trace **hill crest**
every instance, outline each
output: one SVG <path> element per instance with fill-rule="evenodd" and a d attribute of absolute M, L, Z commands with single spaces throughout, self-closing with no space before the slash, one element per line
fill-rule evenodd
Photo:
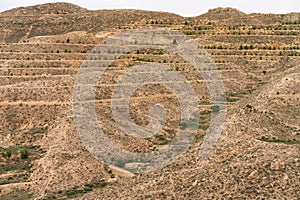
<path fill-rule="evenodd" d="M 45 3 L 47 4 L 42 4 L 31 6 L 14 8 L 6 11 L 2 12 L 2 14 L 11 15 L 26 15 L 53 14 L 73 14 L 80 13 L 88 11 L 87 9 L 81 7 L 74 4 L 68 3 Z"/>

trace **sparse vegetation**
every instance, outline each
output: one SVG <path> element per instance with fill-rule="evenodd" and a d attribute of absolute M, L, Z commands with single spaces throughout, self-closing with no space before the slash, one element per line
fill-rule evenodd
<path fill-rule="evenodd" d="M 274 143 L 280 143 L 290 145 L 296 144 L 300 144 L 300 141 L 294 140 L 289 140 L 275 139 L 271 139 L 264 137 L 260 138 L 262 139 L 258 139 L 265 142 Z"/>

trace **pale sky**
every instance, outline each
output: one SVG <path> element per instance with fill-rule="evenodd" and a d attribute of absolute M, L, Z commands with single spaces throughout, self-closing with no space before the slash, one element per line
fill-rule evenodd
<path fill-rule="evenodd" d="M 202 14 L 206 12 L 211 8 L 222 7 L 231 7 L 236 8 L 246 13 L 278 13 L 282 14 L 292 12 L 300 12 L 300 0 L 171 0 L 103 0 L 53 0 L 1 0 L 0 7 L 0 11 L 2 11 L 17 7 L 33 5 L 45 3 L 58 2 L 65 2 L 72 3 L 91 10 L 110 9 L 138 9 L 158 11 L 165 11 L 175 13 L 186 17 L 195 16 Z"/>

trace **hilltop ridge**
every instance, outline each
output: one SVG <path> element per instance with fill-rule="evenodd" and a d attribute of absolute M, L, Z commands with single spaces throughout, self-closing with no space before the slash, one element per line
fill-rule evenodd
<path fill-rule="evenodd" d="M 9 15 L 35 15 L 54 14 L 76 14 L 88 11 L 87 9 L 81 7 L 74 4 L 68 3 L 45 3 L 47 4 L 42 4 L 31 6 L 26 7 L 22 7 L 14 8 L 3 12 L 0 14 Z"/>
<path fill-rule="evenodd" d="M 161 23 L 171 25 L 178 25 L 186 23 L 194 24 L 199 22 L 203 23 L 212 22 L 220 25 L 224 24 L 231 25 L 267 25 L 280 24 L 292 20 L 300 20 L 300 13 L 295 13 L 283 15 L 252 14 L 248 15 L 234 8 L 220 8 L 210 9 L 207 13 L 194 17 L 190 17 L 186 18 L 179 15 L 166 12 L 124 9 L 125 10 L 93 10 L 91 11 L 69 3 L 50 3 L 33 6 L 16 8 L 0 13 L 0 41 L 11 42 L 18 42 L 29 37 L 61 34 L 74 31 L 85 31 L 94 33 L 112 28 L 116 28 L 130 24 L 139 24 L 140 27 L 145 26 L 147 22 Z"/>

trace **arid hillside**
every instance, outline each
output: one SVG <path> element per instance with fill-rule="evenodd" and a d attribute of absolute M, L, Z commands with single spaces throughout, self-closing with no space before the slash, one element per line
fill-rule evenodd
<path fill-rule="evenodd" d="M 102 10 L 92 11 L 67 3 L 54 3 L 14 9 L 0 13 L 0 199 L 299 199 L 300 193 L 300 28 L 300 13 L 279 14 L 246 14 L 234 8 L 215 8 L 200 16 L 187 18 L 170 13 L 135 10 Z M 114 95 L 114 89 L 125 85 L 124 91 L 135 84 L 130 82 L 123 85 L 119 82 L 121 76 L 129 74 L 137 79 L 150 74 L 154 75 L 179 73 L 193 89 L 198 100 L 197 109 L 201 115 L 196 126 L 196 135 L 187 151 L 172 163 L 155 171 L 140 173 L 137 162 L 127 163 L 122 160 L 113 161 L 112 165 L 107 165 L 94 157 L 79 135 L 74 115 L 77 105 L 74 101 L 75 88 L 87 86 L 78 84 L 78 74 L 89 65 L 100 71 L 104 69 L 101 79 L 95 84 L 95 96 L 91 99 L 86 90 L 80 103 L 94 106 L 95 114 L 106 136 L 117 146 L 127 151 L 137 153 L 162 151 L 179 132 L 190 126 L 181 122 L 180 99 L 170 89 L 166 89 L 162 84 L 176 85 L 178 81 L 162 80 L 144 85 L 133 92 L 129 99 L 129 114 L 137 126 L 145 127 L 151 123 L 150 115 L 153 104 L 161 104 L 165 110 L 165 123 L 156 135 L 148 138 L 136 137 L 121 129 L 112 109 L 112 103 L 125 100 Z M 209 85 L 224 85 L 226 96 L 226 117 L 220 137 L 213 149 L 206 156 L 199 158 L 198 153 L 209 132 L 213 117 L 223 111 L 216 102 L 211 102 Z M 168 41 L 172 46 L 180 44 L 181 34 L 197 42 L 200 57 L 204 57 L 202 76 L 198 74 L 193 65 L 178 53 L 168 51 L 163 44 Z M 123 31 L 134 31 L 142 28 L 149 30 L 166 30 L 176 33 L 171 40 L 157 40 L 147 36 L 136 39 L 128 35 L 129 49 L 109 43 Z M 208 81 L 205 75 L 218 73 L 221 78 Z M 167 68 L 161 71 L 154 68 L 155 63 Z M 84 78 L 92 78 L 94 73 L 86 71 Z M 152 41 L 151 45 L 138 41 Z M 118 111 L 125 108 L 116 106 Z"/>

